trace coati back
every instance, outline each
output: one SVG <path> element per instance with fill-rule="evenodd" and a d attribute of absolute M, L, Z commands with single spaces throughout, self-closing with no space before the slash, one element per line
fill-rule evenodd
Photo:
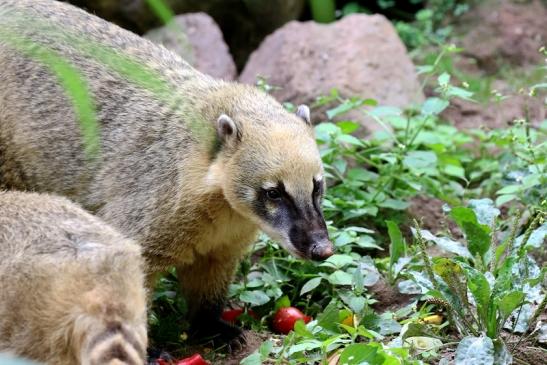
<path fill-rule="evenodd" d="M 143 246 L 149 277 L 175 264 L 189 308 L 195 334 L 207 336 L 220 334 L 222 342 L 240 337 L 241 331 L 220 320 L 220 313 L 228 287 L 240 259 L 261 229 L 298 257 L 321 260 L 333 254 L 320 205 L 325 185 L 321 160 L 316 144 L 307 106 L 300 106 L 295 113 L 289 113 L 275 100 L 255 87 L 216 80 L 195 70 L 179 57 L 163 48 L 65 3 L 48 0 L 0 0 L 0 182 L 7 189 L 32 190 L 67 195 Z M 82 78 L 91 97 L 100 131 L 100 149 L 93 160 L 86 155 L 80 126 L 81 116 L 74 107 L 80 100 L 66 90 L 59 75 L 59 65 L 76 70 Z"/>
<path fill-rule="evenodd" d="M 139 246 L 127 239 L 98 219 L 64 198 L 32 193 L 0 192 L 0 350 L 52 365 L 64 365 L 81 364 L 85 365 L 124 364 L 140 365 L 144 363 L 147 343 L 146 324 L 146 297 L 143 281 L 142 262 Z"/>

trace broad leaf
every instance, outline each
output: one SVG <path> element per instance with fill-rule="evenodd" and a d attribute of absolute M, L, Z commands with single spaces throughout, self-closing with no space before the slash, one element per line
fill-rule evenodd
<path fill-rule="evenodd" d="M 317 316 L 317 324 L 324 329 L 330 331 L 334 333 L 339 333 L 340 331 L 338 326 L 339 320 L 339 311 L 337 307 L 336 303 L 333 299 L 327 306 L 323 312 Z"/>
<path fill-rule="evenodd" d="M 494 345 L 491 339 L 485 336 L 481 337 L 476 337 L 468 336 L 461 340 L 456 350 L 455 361 L 455 365 L 494 365 Z"/>
<path fill-rule="evenodd" d="M 419 350 L 426 351 L 438 348 L 444 344 L 438 339 L 430 337 L 420 336 L 416 336 L 414 337 L 408 337 L 405 339 L 405 343 L 410 345 L 414 348 Z"/>
<path fill-rule="evenodd" d="M 490 227 L 493 225 L 495 218 L 500 215 L 500 210 L 494 206 L 494 202 L 490 199 L 474 199 L 470 200 L 468 204 L 471 209 L 475 212 L 478 222 L 482 224 L 486 225 Z"/>
<path fill-rule="evenodd" d="M 330 257 L 321 264 L 321 266 L 330 266 L 338 269 L 348 265 L 354 262 L 354 260 L 350 255 L 336 254 Z"/>
<path fill-rule="evenodd" d="M 352 275 L 346 272 L 341 270 L 336 271 L 327 277 L 328 280 L 331 284 L 336 285 L 351 285 L 352 283 Z"/>
<path fill-rule="evenodd" d="M 420 230 L 422 237 L 426 240 L 431 241 L 438 245 L 442 249 L 446 251 L 454 253 L 458 255 L 466 258 L 471 259 L 472 257 L 467 247 L 463 244 L 445 237 L 438 237 L 434 235 L 428 230 Z M 416 236 L 416 230 L 413 228 L 411 228 L 413 235 Z"/>
<path fill-rule="evenodd" d="M 491 292 L 490 286 L 485 276 L 479 271 L 469 266 L 465 266 L 468 280 L 468 287 L 474 298 L 477 305 L 477 309 L 481 317 L 483 323 L 488 323 L 488 315 Z"/>
<path fill-rule="evenodd" d="M 300 295 L 302 295 L 309 292 L 313 290 L 320 285 L 322 279 L 321 277 L 317 277 L 311 279 L 303 285 L 302 289 L 301 290 Z"/>
<path fill-rule="evenodd" d="M 390 238 L 391 242 L 390 247 L 390 270 L 392 274 L 394 264 L 402 257 L 406 255 L 406 244 L 399 228 L 395 222 L 391 221 L 386 221 L 388 229 L 388 234 Z"/>
<path fill-rule="evenodd" d="M 240 294 L 240 300 L 246 303 L 248 303 L 255 306 L 259 306 L 264 304 L 270 301 L 270 297 L 263 292 L 263 291 L 258 290 L 255 290 L 251 291 L 245 291 Z"/>
<path fill-rule="evenodd" d="M 338 364 L 346 364 L 351 365 L 364 364 L 383 364 L 384 357 L 380 354 L 378 354 L 378 348 L 373 346 L 360 343 L 350 345 L 344 349 L 340 356 Z"/>
<path fill-rule="evenodd" d="M 486 254 L 489 250 L 490 246 L 490 228 L 486 225 L 480 224 L 477 219 L 476 215 L 472 209 L 461 207 L 456 207 L 451 210 L 450 214 L 456 222 L 465 232 L 468 243 L 468 248 L 474 258 L 477 254 L 484 259 Z"/>
<path fill-rule="evenodd" d="M 524 293 L 521 291 L 513 291 L 508 293 L 500 298 L 497 303 L 498 305 L 498 309 L 503 319 L 508 318 L 511 314 L 519 305 L 523 303 L 524 297 Z"/>
<path fill-rule="evenodd" d="M 445 109 L 448 107 L 449 103 L 448 101 L 435 97 L 430 97 L 423 103 L 422 108 L 422 114 L 427 115 L 435 115 L 439 114 Z"/>

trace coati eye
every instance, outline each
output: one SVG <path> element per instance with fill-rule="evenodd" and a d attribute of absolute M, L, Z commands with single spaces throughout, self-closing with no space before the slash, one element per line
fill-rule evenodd
<path fill-rule="evenodd" d="M 278 189 L 274 188 L 272 189 L 270 189 L 266 190 L 266 196 L 271 200 L 278 200 L 281 198 L 281 194 Z"/>

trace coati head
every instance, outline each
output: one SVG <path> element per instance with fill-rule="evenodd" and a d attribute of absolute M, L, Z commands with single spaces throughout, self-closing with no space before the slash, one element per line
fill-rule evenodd
<path fill-rule="evenodd" d="M 221 187 L 226 200 L 237 212 L 255 222 L 263 231 L 297 257 L 319 260 L 332 256 L 333 247 L 330 241 L 321 208 L 321 202 L 325 188 L 325 183 L 322 163 L 315 140 L 308 106 L 301 105 L 294 114 L 288 112 L 272 98 L 258 91 L 239 95 L 238 106 L 220 115 L 216 121 L 216 130 L 220 147 L 209 176 L 221 176 L 221 181 L 216 180 Z"/>

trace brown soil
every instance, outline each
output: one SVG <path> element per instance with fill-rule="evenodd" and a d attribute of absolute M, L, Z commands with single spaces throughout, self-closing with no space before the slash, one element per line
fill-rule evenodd
<path fill-rule="evenodd" d="M 220 355 L 217 361 L 213 361 L 212 364 L 227 365 L 239 365 L 242 359 L 246 357 L 252 353 L 259 348 L 261 344 L 271 336 L 271 334 L 267 332 L 263 332 L 247 331 L 246 334 L 247 339 L 247 343 L 245 347 L 240 351 L 235 352 L 231 354 Z"/>
<path fill-rule="evenodd" d="M 413 297 L 415 296 L 411 295 L 401 294 L 398 290 L 396 286 L 391 286 L 385 278 L 381 278 L 374 286 L 367 288 L 377 302 L 371 306 L 379 312 L 392 311 L 399 309 L 410 303 Z"/>
<path fill-rule="evenodd" d="M 416 219 L 423 229 L 430 230 L 433 234 L 442 233 L 447 233 L 456 238 L 461 237 L 461 233 L 460 231 L 454 222 L 447 220 L 442 208 L 445 203 L 439 199 L 423 196 L 417 196 L 412 199 L 408 210 L 409 218 L 409 225 L 412 226 L 412 220 Z"/>

